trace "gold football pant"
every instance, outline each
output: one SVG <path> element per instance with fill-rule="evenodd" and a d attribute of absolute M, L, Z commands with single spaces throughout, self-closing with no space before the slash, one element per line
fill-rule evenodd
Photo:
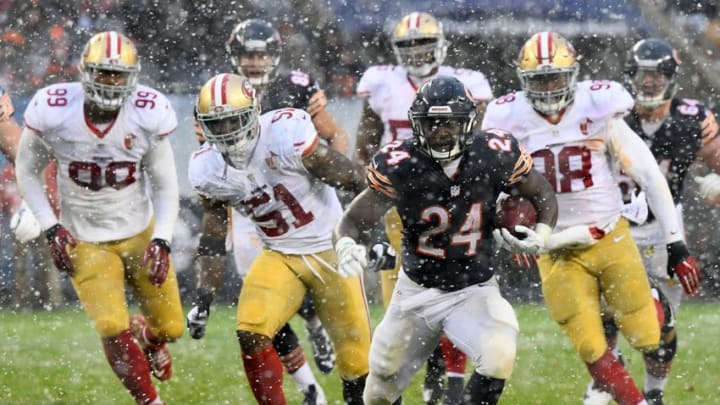
<path fill-rule="evenodd" d="M 145 316 L 153 335 L 167 340 L 174 340 L 182 335 L 184 328 L 184 318 L 180 301 L 176 276 L 172 264 L 166 280 L 158 289 L 150 282 L 148 269 L 140 266 L 145 248 L 149 244 L 153 229 L 152 223 L 148 228 L 136 236 L 123 240 L 98 243 L 78 242 L 76 247 L 71 250 L 71 259 L 75 269 L 72 279 L 72 284 L 86 312 L 92 320 L 99 335 L 104 338 L 116 336 L 129 327 L 129 313 L 125 295 L 125 282 L 127 282 L 140 306 L 141 311 Z"/>
<path fill-rule="evenodd" d="M 333 249 L 314 254 L 304 255 L 283 254 L 265 247 L 253 263 L 243 283 L 238 302 L 237 315 L 237 329 L 258 334 L 271 338 L 297 312 L 307 291 L 311 294 L 318 314 L 332 342 L 336 355 L 337 369 L 344 380 L 353 380 L 368 373 L 368 358 L 371 332 L 367 305 L 361 277 L 345 279 L 326 266 L 337 266 L 337 260 Z"/>
<path fill-rule="evenodd" d="M 382 297 L 385 308 L 388 307 L 396 284 L 398 279 L 398 274 L 402 264 L 402 222 L 396 207 L 391 208 L 384 217 L 386 234 L 391 245 L 396 253 L 396 263 L 394 269 L 380 271 Z"/>
<path fill-rule="evenodd" d="M 640 255 L 630 232 L 628 221 L 621 219 L 614 230 L 594 245 L 583 249 L 554 251 L 539 258 L 538 263 L 541 275 L 543 294 L 551 316 L 569 338 L 583 361 L 593 364 L 608 350 L 601 319 L 600 295 L 604 296 L 614 315 L 615 322 L 632 347 L 644 351 L 654 349 L 659 344 L 660 330 L 649 284 Z"/>

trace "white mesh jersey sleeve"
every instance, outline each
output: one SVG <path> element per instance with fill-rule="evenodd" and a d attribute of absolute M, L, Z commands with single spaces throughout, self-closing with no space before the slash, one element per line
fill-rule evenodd
<path fill-rule="evenodd" d="M 490 84 L 484 74 L 475 70 L 460 68 L 455 68 L 447 66 L 441 66 L 439 70 L 439 75 L 446 75 L 455 77 L 462 82 L 467 87 L 475 101 L 482 101 L 486 102 L 492 99 L 493 95 Z"/>

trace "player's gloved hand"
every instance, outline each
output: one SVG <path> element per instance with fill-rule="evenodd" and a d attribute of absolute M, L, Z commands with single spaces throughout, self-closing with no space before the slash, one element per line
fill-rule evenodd
<path fill-rule="evenodd" d="M 507 229 L 503 228 L 493 230 L 493 235 L 498 245 L 507 250 L 518 253 L 539 254 L 545 246 L 552 232 L 551 226 L 541 223 L 537 223 L 534 230 L 530 228 L 520 225 L 515 226 L 515 232 L 525 235 L 522 239 L 515 236 Z"/>
<path fill-rule="evenodd" d="M 694 257 L 691 256 L 684 241 L 678 241 L 666 245 L 668 256 L 668 265 L 667 272 L 670 277 L 676 276 L 682 285 L 685 292 L 689 295 L 696 295 L 700 290 L 701 286 L 700 282 L 701 278 L 700 269 Z"/>
<path fill-rule="evenodd" d="M 150 281 L 157 287 L 160 287 L 164 282 L 168 273 L 170 265 L 170 254 L 171 250 L 168 241 L 158 238 L 153 238 L 144 252 L 143 258 L 141 262 L 141 266 L 144 267 L 150 264 L 149 277 Z"/>
<path fill-rule="evenodd" d="M 637 195 L 633 192 L 631 192 L 631 199 L 629 203 L 624 204 L 621 211 L 621 215 L 630 221 L 635 224 L 640 225 L 646 222 L 648 217 L 649 211 L 645 193 L 644 191 L 640 191 Z"/>
<path fill-rule="evenodd" d="M 41 226 L 25 202 L 23 201 L 19 209 L 10 219 L 10 227 L 16 240 L 21 243 L 26 243 L 39 237 L 42 231 Z"/>
<path fill-rule="evenodd" d="M 308 105 L 306 110 L 310 116 L 313 116 L 322 110 L 328 103 L 327 97 L 322 89 L 320 89 L 312 95 L 308 101 Z"/>
<path fill-rule="evenodd" d="M 210 312 L 210 308 L 200 309 L 200 305 L 196 305 L 191 308 L 187 315 L 186 322 L 188 331 L 190 335 L 193 339 L 199 339 L 203 338 L 205 334 Z"/>
<path fill-rule="evenodd" d="M 705 176 L 698 176 L 693 179 L 699 184 L 699 194 L 702 198 L 707 199 L 714 199 L 720 196 L 720 174 L 712 173 Z"/>
<path fill-rule="evenodd" d="M 595 244 L 614 228 L 614 223 L 602 226 L 595 226 L 577 225 L 551 235 L 545 247 L 546 252 L 558 249 L 578 249 L 588 247 Z"/>
<path fill-rule="evenodd" d="M 374 243 L 368 253 L 368 270 L 374 272 L 392 269 L 396 266 L 396 252 L 390 244 L 386 241 Z"/>
<path fill-rule="evenodd" d="M 360 275 L 368 265 L 366 248 L 363 246 L 356 243 L 352 238 L 346 236 L 339 239 L 335 245 L 335 250 L 337 254 L 338 262 L 336 272 L 346 279 Z"/>
<path fill-rule="evenodd" d="M 67 229 L 58 223 L 44 231 L 48 241 L 51 255 L 55 267 L 60 271 L 68 275 L 72 276 L 74 269 L 68 250 L 68 246 L 72 247 L 76 247 L 77 243 L 74 238 Z"/>

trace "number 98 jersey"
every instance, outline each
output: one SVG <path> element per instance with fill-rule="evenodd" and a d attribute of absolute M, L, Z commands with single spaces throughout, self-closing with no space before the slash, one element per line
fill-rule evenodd
<path fill-rule="evenodd" d="M 477 131 L 467 139 L 468 145 L 459 159 L 455 172 L 449 176 L 440 164 L 416 146 L 412 139 L 392 142 L 381 149 L 374 157 L 368 169 L 367 180 L 369 187 L 394 201 L 403 224 L 402 252 L 403 269 L 410 279 L 425 287 L 453 291 L 488 280 L 493 274 L 489 259 L 493 254 L 493 240 L 491 233 L 494 228 L 496 199 L 501 191 L 508 191 L 524 179 L 532 169 L 532 158 L 509 133 L 497 130 Z M 445 167 L 452 167 L 452 162 Z"/>
<path fill-rule="evenodd" d="M 58 187 L 63 225 L 77 238 L 80 234 L 85 241 L 99 242 L 123 239 L 133 236 L 146 229 L 152 219 L 153 209 L 149 194 L 145 191 L 147 176 L 143 175 L 143 160 L 153 146 L 160 142 L 168 142 L 167 136 L 175 130 L 177 123 L 175 112 L 166 97 L 155 89 L 140 85 L 120 110 L 115 120 L 104 126 L 95 125 L 84 117 L 84 93 L 79 82 L 52 85 L 38 90 L 25 111 L 24 120 L 26 127 L 36 132 L 51 150 L 58 164 Z"/>

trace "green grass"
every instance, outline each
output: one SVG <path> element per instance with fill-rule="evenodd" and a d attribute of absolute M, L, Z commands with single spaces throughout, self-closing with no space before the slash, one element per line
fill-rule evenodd
<path fill-rule="evenodd" d="M 79 309 L 47 313 L 15 313 L 0 309 L 0 404 L 129 404 L 133 402 L 107 365 L 98 339 L 85 315 Z M 550 320 L 543 306 L 520 305 L 516 307 L 521 327 L 518 356 L 514 373 L 506 387 L 501 404 L 578 404 L 589 376 L 566 339 Z M 174 375 L 168 383 L 158 384 L 163 399 L 171 404 L 250 404 L 254 402 L 244 376 L 234 332 L 234 308 L 215 308 L 206 337 L 199 342 L 186 337 L 173 345 Z M 720 395 L 720 327 L 720 312 L 717 304 L 692 303 L 682 306 L 679 326 L 679 350 L 666 394 L 668 404 L 714 403 Z M 327 376 L 317 373 L 331 403 L 341 404 L 341 385 L 335 372 Z M 643 378 L 642 359 L 623 342 L 622 347 L 632 373 L 641 384 Z M 421 375 L 418 375 L 404 396 L 405 404 L 421 404 L 420 389 Z M 299 404 L 302 399 L 286 375 L 284 387 L 290 404 Z M 371 307 L 373 320 L 376 324 L 382 315 L 382 307 Z M 294 319 L 295 330 L 304 336 L 304 327 Z"/>

